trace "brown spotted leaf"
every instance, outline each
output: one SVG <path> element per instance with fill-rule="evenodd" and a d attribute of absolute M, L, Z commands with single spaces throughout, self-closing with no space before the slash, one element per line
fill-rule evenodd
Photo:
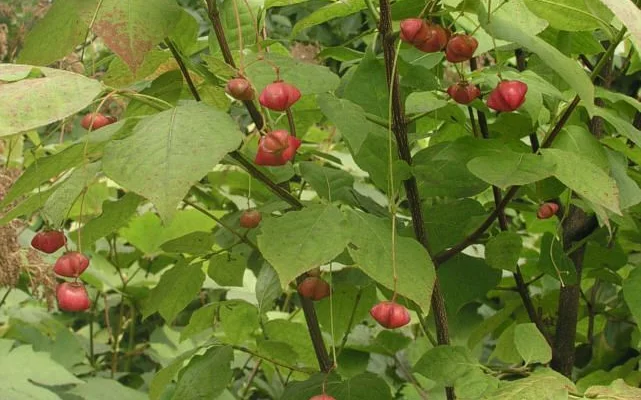
<path fill-rule="evenodd" d="M 147 0 L 104 0 L 93 25 L 93 31 L 102 38 L 106 45 L 124 61 L 134 73 L 139 66 L 143 63 L 146 53 L 150 51 L 172 31 L 179 18 L 180 9 L 173 0 L 155 0 L 151 2 Z"/>

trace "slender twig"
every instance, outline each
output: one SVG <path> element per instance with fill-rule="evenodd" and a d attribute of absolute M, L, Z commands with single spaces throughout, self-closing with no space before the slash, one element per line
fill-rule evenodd
<path fill-rule="evenodd" d="M 339 357 L 343 350 L 347 342 L 350 331 L 354 322 L 356 311 L 361 299 L 362 293 L 362 289 L 359 289 L 356 297 L 348 323 L 347 328 L 343 337 L 341 341 L 340 346 L 337 353 L 337 357 Z"/>
<path fill-rule="evenodd" d="M 256 362 L 256 363 L 251 372 L 248 378 L 240 397 L 241 400 L 245 398 L 247 395 L 251 387 L 253 381 L 257 375 L 263 360 L 261 359 Z"/>
<path fill-rule="evenodd" d="M 185 80 L 193 96 L 196 101 L 201 101 L 201 98 L 195 86 L 187 68 L 181 56 L 173 42 L 169 38 L 165 38 L 165 43 L 171 52 L 178 65 Z"/>
<path fill-rule="evenodd" d="M 380 11 L 379 32 L 382 39 L 387 83 L 390 90 L 392 109 L 392 130 L 396 139 L 399 157 L 409 165 L 412 166 L 412 158 L 408 141 L 407 127 L 402 99 L 400 94 L 398 73 L 394 67 L 396 58 L 395 39 L 392 29 L 391 9 L 389 0 L 379 0 Z M 416 179 L 412 177 L 403 182 L 412 219 L 415 237 L 423 246 L 431 257 L 431 249 L 425 229 L 421 203 Z M 432 308 L 436 324 L 438 343 L 443 344 L 449 344 L 449 337 L 447 315 L 445 309 L 444 300 L 438 279 L 436 278 L 432 295 Z M 453 388 L 445 388 L 448 400 L 455 399 Z"/>
<path fill-rule="evenodd" d="M 208 10 L 208 16 L 212 25 L 225 62 L 232 67 L 237 68 L 226 38 L 216 0 L 207 0 Z M 258 130 L 262 130 L 265 124 L 262 116 L 253 101 L 249 100 L 243 102 Z"/>
<path fill-rule="evenodd" d="M 434 256 L 434 261 L 439 264 L 448 260 L 462 251 L 470 245 L 475 243 L 486 231 L 498 217 L 499 211 L 506 207 L 509 202 L 514 198 L 520 187 L 518 186 L 511 186 L 508 190 L 501 202 L 478 228 L 467 236 L 460 242 L 448 249 L 439 253 Z M 577 95 L 568 106 L 559 120 L 550 132 L 546 137 L 545 141 L 541 144 L 541 148 L 546 148 L 550 147 L 555 139 L 567 122 L 581 100 Z M 609 59 L 626 32 L 626 28 L 624 26 L 595 67 L 590 77 L 593 81 L 605 65 L 605 60 Z"/>
<path fill-rule="evenodd" d="M 258 249 L 257 245 L 250 240 L 246 235 L 243 235 L 217 217 L 215 215 L 199 205 L 189 200 L 184 199 L 183 202 L 193 208 L 200 212 L 204 215 L 215 221 L 216 223 L 231 233 L 238 238 L 243 242 L 247 244 L 254 249 Z"/>
<path fill-rule="evenodd" d="M 0 306 L 1 308 L 3 304 L 4 305 L 5 302 L 11 292 L 13 288 L 12 287 L 8 287 L 5 293 L 0 301 Z"/>
<path fill-rule="evenodd" d="M 297 136 L 296 132 L 296 128 L 294 119 L 293 114 L 291 110 L 291 108 L 287 108 L 286 111 L 290 132 L 291 135 L 295 137 Z"/>
<path fill-rule="evenodd" d="M 292 371 L 300 372 L 311 375 L 316 372 L 312 370 L 295 366 L 289 365 L 273 359 L 267 357 L 252 350 L 248 348 L 243 346 L 233 345 L 232 348 L 239 351 L 246 353 L 263 360 L 275 365 L 285 368 Z"/>

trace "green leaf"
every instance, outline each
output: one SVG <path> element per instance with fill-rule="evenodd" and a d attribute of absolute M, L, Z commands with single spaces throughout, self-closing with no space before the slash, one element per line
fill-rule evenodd
<path fill-rule="evenodd" d="M 629 385 L 622 379 L 617 379 L 608 386 L 593 386 L 586 390 L 585 395 L 588 398 L 593 398 L 605 400 L 632 400 L 641 398 L 641 389 Z"/>
<path fill-rule="evenodd" d="M 257 39 L 257 34 L 256 30 L 262 29 L 262 26 L 256 26 L 256 18 L 258 18 L 258 24 L 262 23 L 261 8 L 263 5 L 263 0 L 251 0 L 241 3 L 235 3 L 231 0 L 223 0 L 219 6 L 220 17 L 222 24 L 223 30 L 228 33 L 226 37 L 228 44 L 231 50 L 240 50 L 240 44 L 238 34 L 239 27 L 236 17 L 236 10 L 240 23 L 240 28 L 243 40 L 242 44 L 246 48 L 255 44 Z M 211 35 L 209 40 L 212 54 L 220 51 L 215 35 Z"/>
<path fill-rule="evenodd" d="M 208 272 L 208 276 L 221 286 L 243 286 L 243 278 L 245 270 L 247 266 L 247 261 L 244 257 L 231 253 L 221 253 L 211 257 L 209 261 Z"/>
<path fill-rule="evenodd" d="M 611 110 L 603 108 L 596 107 L 591 111 L 593 115 L 600 116 L 613 126 L 618 134 L 622 135 L 627 138 L 633 142 L 638 146 L 641 146 L 641 132 L 633 125 L 619 116 Z"/>
<path fill-rule="evenodd" d="M 552 351 L 544 336 L 543 336 L 534 323 L 517 324 L 514 333 L 514 339 L 516 348 L 526 364 L 539 363 L 546 363 L 550 361 L 552 357 Z"/>
<path fill-rule="evenodd" d="M 79 167 L 71 173 L 67 179 L 52 189 L 54 191 L 44 204 L 42 212 L 52 226 L 58 227 L 62 225 L 75 201 L 87 187 L 96 179 L 96 175 L 99 171 L 102 163 L 98 162 L 88 165 Z"/>
<path fill-rule="evenodd" d="M 358 12 L 366 8 L 366 4 L 364 0 L 346 0 L 328 4 L 320 8 L 303 18 L 299 20 L 293 28 L 291 34 L 292 38 L 296 37 L 302 30 L 318 25 L 333 19 L 350 15 Z"/>
<path fill-rule="evenodd" d="M 388 108 L 389 90 L 385 79 L 379 79 L 385 75 L 385 65 L 382 59 L 377 58 L 372 51 L 368 51 L 355 69 L 350 75 L 343 89 L 344 98 L 362 107 L 365 112 L 387 119 L 388 113 Z M 339 2 L 333 4 L 339 4 Z"/>
<path fill-rule="evenodd" d="M 81 163 L 83 159 L 84 149 L 84 145 L 78 144 L 69 147 L 53 155 L 36 159 L 21 175 L 12 186 L 0 204 L 2 208 L 17 198 L 27 193 L 40 186 L 42 183 L 51 178 L 59 175 L 63 172 Z"/>
<path fill-rule="evenodd" d="M 641 189 L 635 180 L 632 179 L 628 174 L 628 163 L 626 157 L 623 155 L 613 151 L 607 150 L 606 153 L 607 158 L 611 171 L 612 176 L 615 180 L 619 189 L 620 205 L 622 210 L 625 210 L 641 202 Z"/>
<path fill-rule="evenodd" d="M 483 298 L 489 290 L 497 286 L 501 278 L 501 271 L 488 266 L 483 259 L 473 257 L 463 254 L 459 254 L 440 266 L 438 273 L 439 280 L 446 302 L 447 307 L 450 312 L 455 313 L 465 304 L 478 298 Z"/>
<path fill-rule="evenodd" d="M 85 244 L 93 244 L 99 239 L 108 235 L 116 231 L 127 224 L 136 213 L 138 207 L 143 200 L 143 198 L 130 191 L 117 201 L 105 201 L 103 204 L 103 211 L 101 215 L 89 221 L 78 230 L 82 236 L 82 242 Z M 76 242 L 78 234 L 75 231 L 72 236 Z"/>
<path fill-rule="evenodd" d="M 265 333 L 270 341 L 281 342 L 290 345 L 294 352 L 299 356 L 297 360 L 304 365 L 316 368 L 318 364 L 307 327 L 303 324 L 281 319 L 271 320 L 264 324 Z"/>
<path fill-rule="evenodd" d="M 221 322 L 225 337 L 225 342 L 232 344 L 241 344 L 246 340 L 250 338 L 252 333 L 259 328 L 259 313 L 257 308 L 253 305 L 240 300 L 220 302 L 219 310 Z"/>
<path fill-rule="evenodd" d="M 554 142 L 553 147 L 554 148 L 574 153 L 590 161 L 601 168 L 606 172 L 610 172 L 610 166 L 604 149 L 600 142 L 583 126 L 575 126 L 577 125 L 564 128 L 561 133 Z"/>
<path fill-rule="evenodd" d="M 154 375 L 150 385 L 149 396 L 150 400 L 158 400 L 169 385 L 178 371 L 182 368 L 184 361 L 190 357 L 200 349 L 198 348 L 184 352 L 177 357 L 168 365 L 159 371 Z"/>
<path fill-rule="evenodd" d="M 306 381 L 300 382 L 295 382 L 287 386 L 281 400 L 307 400 L 314 396 L 322 393 L 324 388 L 327 394 L 337 399 L 344 400 L 392 400 L 389 386 L 382 377 L 370 372 L 366 372 L 355 376 L 348 380 L 342 382 L 337 374 L 316 374 Z"/>
<path fill-rule="evenodd" d="M 299 165 L 302 176 L 312 187 L 320 197 L 329 201 L 344 200 L 348 201 L 353 199 L 352 190 L 354 182 L 354 177 L 349 173 L 345 171 L 337 169 L 325 167 L 313 162 L 301 162 Z"/>
<path fill-rule="evenodd" d="M 583 0 L 524 0 L 525 5 L 535 14 L 539 17 L 548 21 L 553 28 L 566 31 L 579 31 L 594 30 L 605 27 L 609 27 L 609 20 L 605 21 L 599 18 L 595 11 L 588 3 L 602 7 L 597 0 L 591 0 L 587 1 Z"/>
<path fill-rule="evenodd" d="M 376 286 L 372 284 L 363 288 L 359 288 L 347 282 L 341 282 L 334 278 L 338 275 L 334 274 L 332 277 L 332 294 L 331 299 L 328 297 L 316 303 L 316 310 L 320 324 L 328 332 L 333 332 L 334 337 L 341 338 L 354 326 L 367 317 L 370 309 L 376 302 Z M 351 321 L 352 326 L 349 325 Z"/>
<path fill-rule="evenodd" d="M 125 62 L 120 58 L 114 57 L 109 66 L 107 71 L 103 77 L 103 82 L 108 85 L 117 88 L 125 88 L 138 81 L 140 81 L 154 74 L 160 66 L 172 58 L 171 53 L 159 50 L 152 50 L 146 54 L 142 63 L 136 70 L 136 73 L 132 72 Z"/>
<path fill-rule="evenodd" d="M 304 272 L 327 263 L 344 251 L 349 239 L 347 231 L 347 224 L 339 209 L 331 205 L 313 205 L 302 210 L 290 212 L 281 217 L 275 218 L 266 218 L 261 224 L 261 232 L 258 238 L 258 246 L 263 256 L 277 271 L 282 287 L 286 287 L 289 283 Z"/>
<path fill-rule="evenodd" d="M 516 399 L 523 400 L 538 400 L 547 399 L 551 400 L 564 399 L 568 399 L 568 389 L 572 390 L 574 385 L 568 379 L 557 373 L 551 370 L 544 369 L 538 370 L 526 378 L 513 381 L 502 381 L 499 388 L 487 396 L 488 399 L 497 400 L 512 400 Z"/>
<path fill-rule="evenodd" d="M 503 189 L 513 185 L 524 185 L 536 182 L 545 179 L 553 174 L 555 165 L 554 163 L 538 155 L 503 151 L 499 157 L 495 156 L 484 156 L 475 158 L 467 163 L 467 167 L 473 174 L 486 182 Z"/>
<path fill-rule="evenodd" d="M 256 297 L 258 301 L 260 314 L 263 314 L 272 309 L 274 301 L 281 295 L 282 291 L 278 275 L 274 268 L 265 263 L 260 270 L 255 287 Z"/>
<path fill-rule="evenodd" d="M 100 82 L 71 72 L 41 67 L 44 77 L 33 79 L 27 79 L 1 85 L 0 98 L 0 136 L 6 136 L 34 129 L 57 121 L 77 113 L 89 105 L 98 94 L 102 91 L 103 87 Z M 33 66 L 11 64 L 0 64 L 0 75 L 21 73 L 32 70 Z"/>
<path fill-rule="evenodd" d="M 83 42 L 96 7 L 98 0 L 68 0 L 54 3 L 42 19 L 37 22 L 33 29 L 29 30 L 22 48 L 18 57 L 18 62 L 43 66 L 48 65 L 72 53 L 77 45 Z M 57 33 L 52 36 L 52 32 Z"/>
<path fill-rule="evenodd" d="M 158 0 L 154 2 L 154 6 L 150 7 L 148 2 L 144 0 L 103 0 L 92 27 L 95 34 L 102 38 L 105 44 L 127 64 L 134 73 L 143 62 L 146 54 L 151 50 L 171 32 L 179 19 L 180 8 L 172 0 Z"/>
<path fill-rule="evenodd" d="M 637 323 L 641 323 L 641 268 L 634 268 L 630 273 L 627 278 L 623 280 L 623 288 L 622 288 L 625 301 L 632 315 L 637 322 Z"/>
<path fill-rule="evenodd" d="M 201 263 L 189 265 L 180 262 L 163 274 L 157 286 L 153 288 L 149 296 L 145 301 L 143 308 L 143 319 L 157 311 L 168 322 L 173 321 L 177 314 L 185 308 L 195 297 L 199 291 L 205 279 L 205 275 L 202 270 Z"/>
<path fill-rule="evenodd" d="M 521 363 L 522 359 L 516 347 L 515 340 L 515 332 L 516 324 L 512 324 L 502 332 L 497 341 L 496 345 L 489 358 L 491 360 L 498 359 L 504 363 L 513 364 Z"/>
<path fill-rule="evenodd" d="M 237 125 L 229 115 L 202 104 L 193 104 L 174 108 L 145 118 L 138 123 L 134 130 L 134 134 L 124 139 L 110 142 L 105 149 L 103 161 L 103 168 L 106 174 L 117 183 L 151 200 L 165 221 L 169 220 L 175 214 L 177 206 L 193 184 L 208 172 L 228 153 L 234 150 L 240 145 L 242 137 Z"/>
<path fill-rule="evenodd" d="M 471 199 L 464 199 L 446 203 L 433 205 L 424 209 L 424 218 L 426 230 L 429 238 L 432 250 L 436 252 L 442 251 L 464 239 L 466 235 L 470 233 L 478 227 L 477 219 L 486 217 L 486 211 L 480 203 Z"/>
<path fill-rule="evenodd" d="M 541 151 L 545 159 L 552 163 L 556 164 L 556 170 L 554 176 L 564 184 L 586 199 L 611 211 L 620 215 L 619 192 L 615 180 L 609 176 L 595 164 L 574 153 L 556 149 L 542 149 Z"/>
<path fill-rule="evenodd" d="M 49 190 L 45 192 L 41 192 L 28 198 L 22 202 L 18 204 L 8 212 L 4 214 L 0 221 L 0 226 L 5 224 L 9 222 L 15 218 L 23 216 L 29 216 L 38 210 L 41 209 L 50 196 L 54 193 L 54 190 Z"/>
<path fill-rule="evenodd" d="M 561 281 L 565 284 L 574 284 L 577 280 L 576 269 L 571 259 L 566 255 L 560 242 L 550 233 L 546 233 L 541 240 L 541 252 L 538 267 L 541 271 Z"/>
<path fill-rule="evenodd" d="M 324 93 L 334 90 L 340 83 L 338 76 L 325 66 L 307 63 L 277 54 L 271 54 L 267 53 L 259 56 L 267 61 L 259 61 L 252 63 L 258 55 L 254 55 L 247 57 L 245 61 L 248 65 L 245 70 L 247 77 L 251 80 L 252 84 L 259 93 L 269 84 L 276 80 L 276 76 L 272 65 L 278 65 L 280 69 L 280 79 L 296 86 L 300 91 L 302 95 L 306 95 Z"/>
<path fill-rule="evenodd" d="M 392 233 L 389 220 L 350 210 L 347 214 L 349 230 L 351 237 L 348 251 L 360 269 L 373 279 L 382 285 L 392 290 L 396 288 L 398 293 L 417 303 L 426 314 L 430 308 L 432 291 L 436 276 L 434 268 L 428 253 L 416 240 L 397 236 L 395 254 L 397 280 L 396 285 L 393 278 Z"/>
<path fill-rule="evenodd" d="M 635 45 L 637 49 L 637 52 L 641 51 L 641 28 L 638 22 L 641 18 L 641 11 L 632 1 L 606 0 L 599 0 L 604 4 L 617 16 L 630 32 L 632 41 Z"/>
<path fill-rule="evenodd" d="M 406 112 L 409 114 L 429 113 L 439 109 L 448 105 L 447 101 L 436 96 L 433 92 L 429 91 L 430 92 L 413 92 L 406 98 Z"/>
<path fill-rule="evenodd" d="M 215 399 L 224 391 L 232 377 L 231 363 L 233 360 L 233 351 L 231 347 L 226 346 L 222 347 L 211 347 L 205 354 L 194 356 L 188 365 L 184 368 L 178 381 L 176 389 L 171 400 L 202 399 Z"/>
<path fill-rule="evenodd" d="M 181 342 L 190 338 L 209 328 L 214 328 L 215 316 L 218 310 L 220 303 L 210 303 L 194 311 L 190 318 L 188 325 L 181 331 L 180 338 Z"/>
<path fill-rule="evenodd" d="M 428 350 L 418 361 L 412 370 L 430 379 L 447 386 L 452 386 L 456 380 L 473 371 L 479 369 L 480 364 L 467 348 L 458 346 L 441 345 Z"/>
<path fill-rule="evenodd" d="M 537 18 L 532 13 L 528 11 L 524 4 L 519 2 L 510 2 L 506 3 L 493 13 L 490 19 L 483 3 L 479 2 L 476 8 L 482 27 L 495 38 L 515 42 L 526 48 L 539 56 L 541 60 L 545 63 L 567 82 L 579 95 L 588 109 L 594 109 L 594 87 L 589 77 L 577 62 L 565 56 L 554 47 L 524 28 L 525 24 L 515 22 Z"/>
<path fill-rule="evenodd" d="M 69 392 L 88 400 L 108 400 L 116 398 L 123 400 L 144 400 L 148 398 L 146 394 L 132 389 L 121 384 L 115 380 L 95 377 L 97 378 L 89 378 L 85 384 L 77 386 Z"/>
<path fill-rule="evenodd" d="M 521 236 L 515 233 L 506 231 L 500 233 L 496 236 L 492 237 L 486 245 L 485 254 L 487 264 L 496 269 L 503 269 L 514 272 L 516 271 L 517 263 L 523 247 Z"/>
<path fill-rule="evenodd" d="M 40 352 L 34 352 L 31 346 L 24 345 L 15 348 L 7 355 L 0 356 L 0 370 L 1 372 L 0 383 L 3 387 L 3 397 L 8 389 L 24 394 L 22 396 L 8 397 L 11 399 L 41 399 L 46 400 L 59 398 L 42 389 L 38 390 L 32 383 L 48 386 L 78 384 L 83 383 L 61 365 L 53 361 L 48 353 Z M 27 391 L 33 394 L 43 394 L 43 397 L 35 396 L 26 396 Z"/>
<path fill-rule="evenodd" d="M 210 232 L 194 231 L 180 237 L 168 241 L 161 245 L 162 250 L 169 253 L 185 253 L 195 255 L 202 255 L 207 253 L 211 250 L 215 243 L 214 235 Z"/>

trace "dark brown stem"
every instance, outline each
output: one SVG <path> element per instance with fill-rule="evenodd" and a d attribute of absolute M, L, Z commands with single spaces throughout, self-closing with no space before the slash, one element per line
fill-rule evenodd
<path fill-rule="evenodd" d="M 169 38 L 165 38 L 165 43 L 171 52 L 178 65 L 185 80 L 189 88 L 192 95 L 196 101 L 201 101 L 201 98 L 196 88 L 185 64 L 180 54 L 175 46 Z"/>
<path fill-rule="evenodd" d="M 412 158 L 408 141 L 407 128 L 404 109 L 400 94 L 398 73 L 394 69 L 396 57 L 394 44 L 395 40 L 392 29 L 391 20 L 391 10 L 389 0 L 379 0 L 380 13 L 379 30 L 382 40 L 388 87 L 390 91 L 392 106 L 392 130 L 395 136 L 400 159 L 412 166 Z M 416 179 L 413 177 L 403 182 L 411 215 L 415 237 L 432 257 L 428 238 L 425 230 L 423 217 Z M 438 280 L 436 279 L 432 296 L 432 309 L 435 319 L 438 340 L 439 344 L 449 344 L 449 336 L 447 316 L 443 297 Z M 446 388 L 447 400 L 455 399 L 453 388 Z"/>
<path fill-rule="evenodd" d="M 208 10 L 208 16 L 212 25 L 225 62 L 232 67 L 237 68 L 234 60 L 226 38 L 216 1 L 217 0 L 207 0 Z M 257 130 L 262 130 L 264 127 L 264 120 L 262 116 L 253 101 L 249 100 L 243 102 L 256 126 Z"/>
<path fill-rule="evenodd" d="M 286 113 L 290 130 L 290 134 L 295 137 L 297 136 L 296 132 L 296 128 L 294 119 L 293 114 L 291 110 L 291 108 L 286 108 Z"/>

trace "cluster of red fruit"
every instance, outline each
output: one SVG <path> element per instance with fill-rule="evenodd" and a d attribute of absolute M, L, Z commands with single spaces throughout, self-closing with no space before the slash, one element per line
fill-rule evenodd
<path fill-rule="evenodd" d="M 83 284 L 76 279 L 86 270 L 89 265 L 89 259 L 80 252 L 70 251 L 58 258 L 54 266 L 54 272 L 58 275 L 63 277 L 74 278 L 74 282 L 64 282 L 57 285 L 56 292 L 56 296 L 59 308 L 65 311 L 84 311 L 90 307 L 90 301 L 86 290 Z M 51 254 L 63 247 L 66 243 L 66 237 L 62 231 L 48 230 L 36 234 L 33 238 L 31 242 L 32 247 L 47 254 Z"/>
<path fill-rule="evenodd" d="M 410 316 L 408 310 L 401 305 L 393 301 L 383 301 L 372 307 L 369 314 L 382 326 L 389 329 L 395 329 L 407 325 L 410 321 Z M 321 271 L 317 270 L 313 270 L 308 273 L 309 276 L 304 279 L 298 286 L 298 293 L 303 297 L 315 301 L 317 301 L 329 296 L 331 290 L 329 284 L 319 277 Z"/>
<path fill-rule="evenodd" d="M 273 166 L 281 166 L 292 160 L 301 144 L 300 140 L 285 130 L 278 130 L 269 132 L 260 138 L 255 161 L 256 165 Z M 271 110 L 278 111 L 286 111 L 301 98 L 301 92 L 294 85 L 278 80 L 266 86 L 259 96 L 259 101 L 262 106 Z M 255 92 L 251 84 L 247 79 L 240 77 L 229 80 L 225 89 L 229 95 L 238 100 L 245 101 L 249 101 L 253 100 L 255 96 Z"/>
<path fill-rule="evenodd" d="M 451 35 L 448 29 L 436 24 L 431 24 L 420 18 L 412 18 L 401 21 L 400 39 L 410 44 L 424 52 L 432 52 L 445 51 L 446 58 L 449 62 L 458 63 L 470 60 L 478 47 L 478 41 L 470 35 L 460 34 Z M 519 108 L 524 102 L 528 87 L 525 83 L 517 80 L 506 80 L 501 82 L 490 93 L 487 100 L 488 107 L 501 112 L 511 112 Z M 478 86 L 464 80 L 448 87 L 447 92 L 457 103 L 467 105 L 480 96 L 481 92 Z"/>

